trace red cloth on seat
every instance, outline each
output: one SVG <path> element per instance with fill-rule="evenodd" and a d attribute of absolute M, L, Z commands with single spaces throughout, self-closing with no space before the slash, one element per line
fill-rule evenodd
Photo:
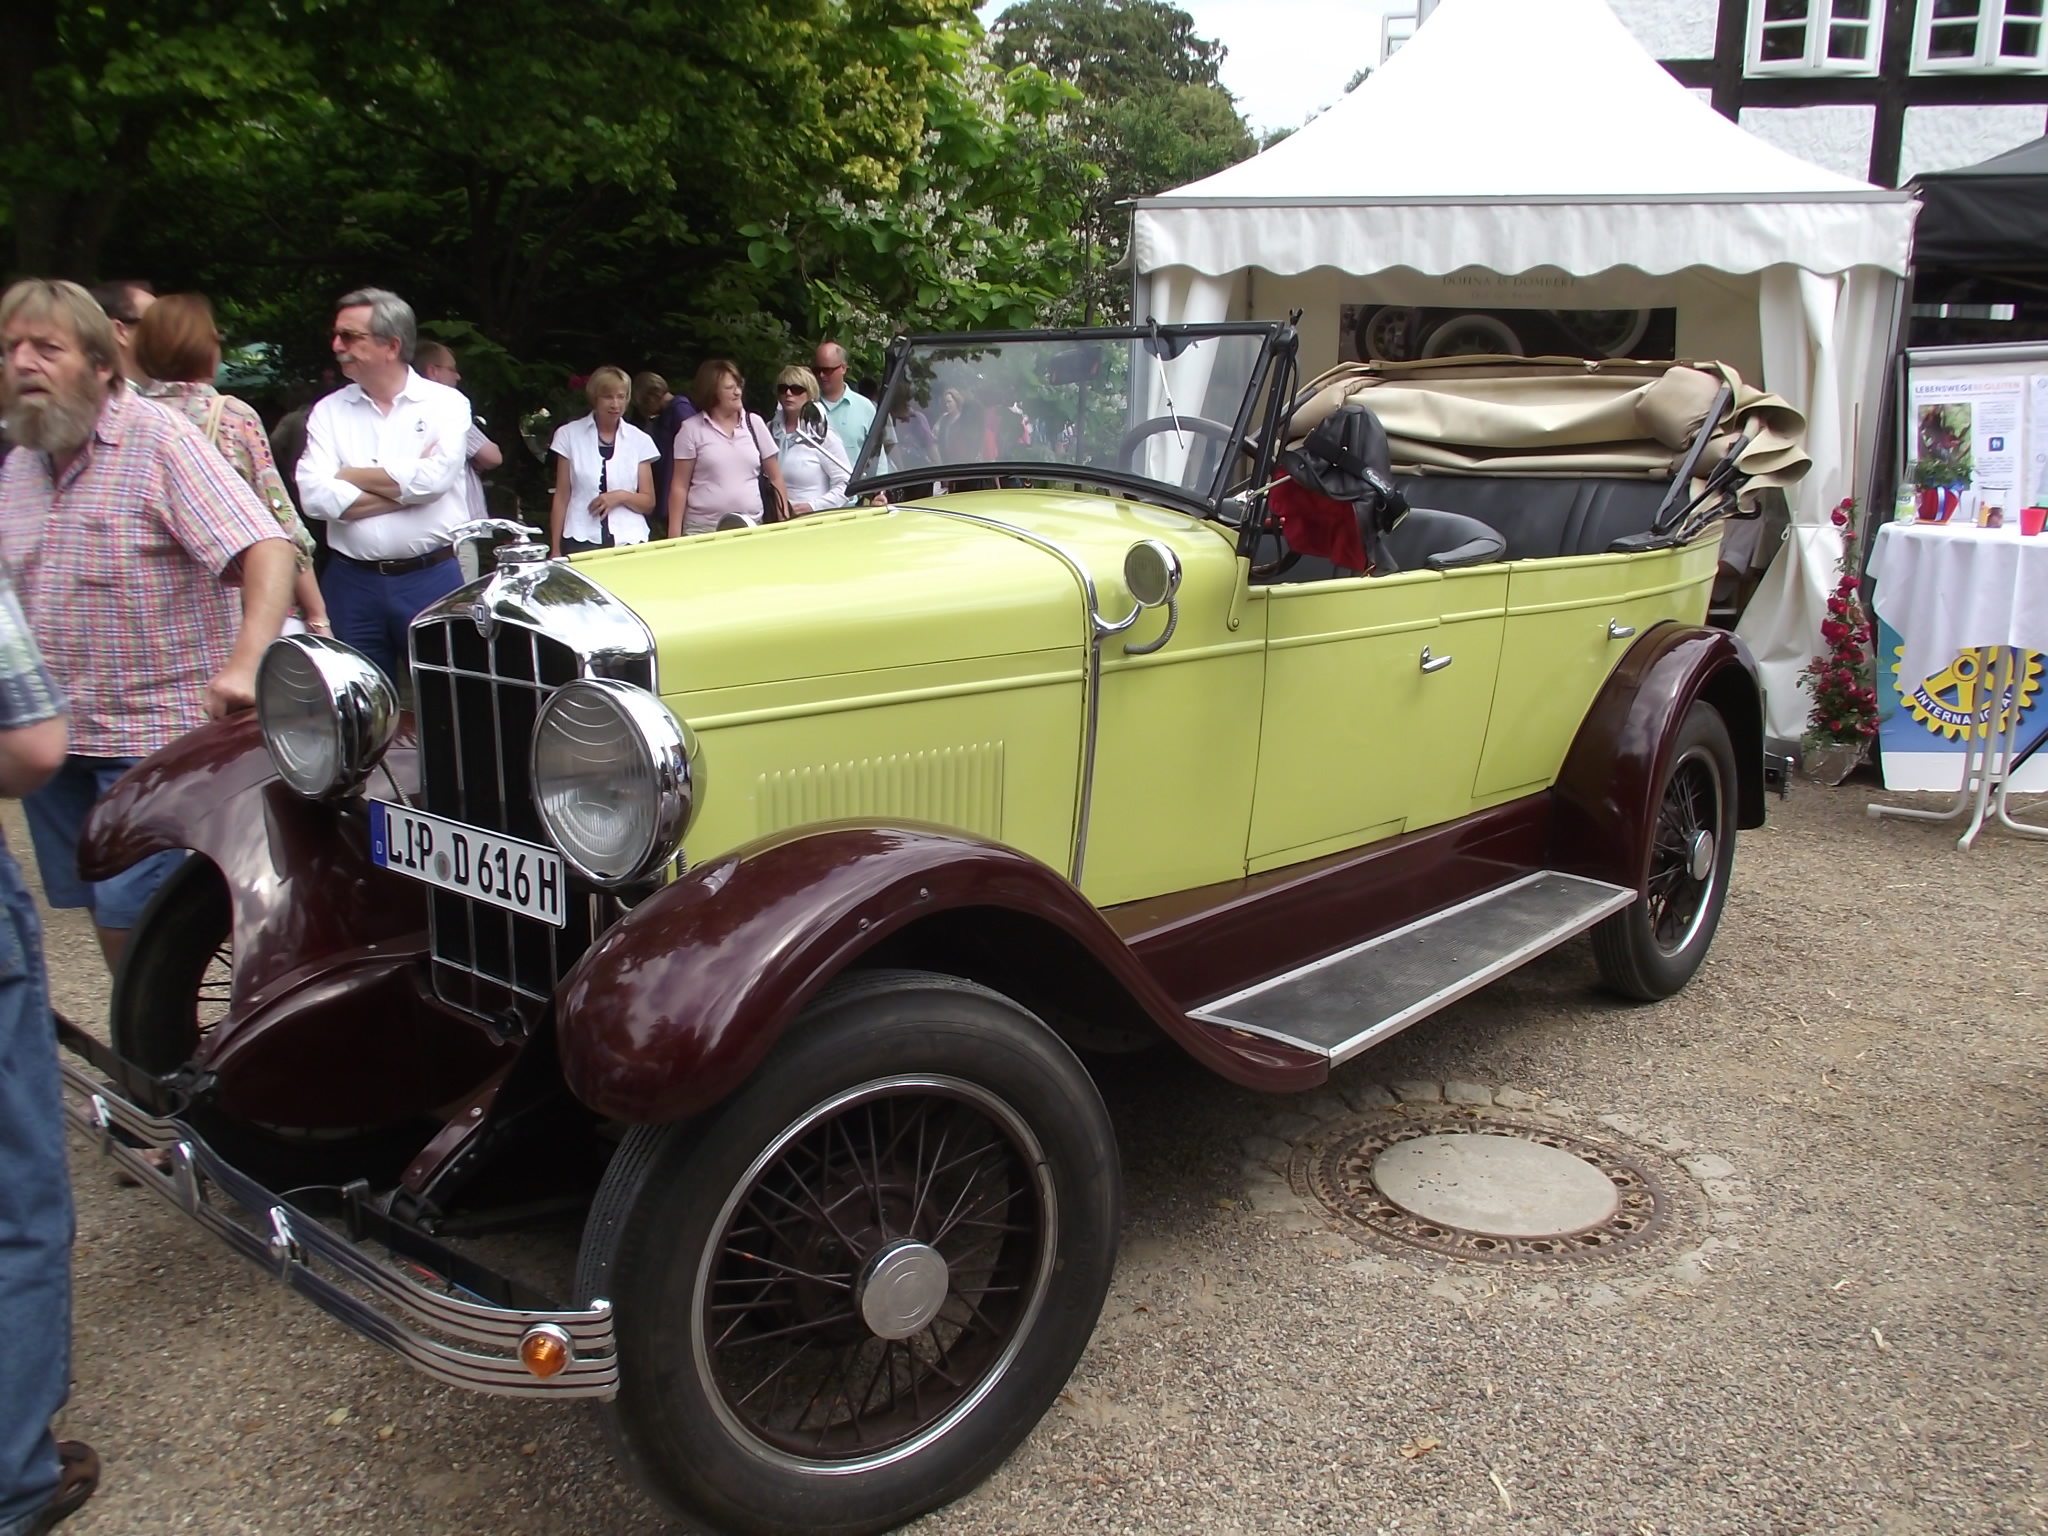
<path fill-rule="evenodd" d="M 1268 492 L 1268 506 L 1279 520 L 1288 547 L 1303 554 L 1324 557 L 1340 568 L 1360 572 L 1365 571 L 1367 563 L 1357 519 L 1351 504 L 1324 497 L 1289 477 L 1280 479 Z"/>

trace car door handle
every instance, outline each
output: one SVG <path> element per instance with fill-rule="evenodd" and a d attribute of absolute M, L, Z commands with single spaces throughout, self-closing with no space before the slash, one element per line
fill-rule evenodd
<path fill-rule="evenodd" d="M 1610 640 L 1617 640 L 1629 638 L 1635 635 L 1636 631 L 1634 627 L 1620 624 L 1618 620 L 1610 618 L 1607 625 L 1607 635 Z"/>
<path fill-rule="evenodd" d="M 1426 674 L 1438 672 L 1452 664 L 1453 657 L 1449 655 L 1438 657 L 1433 656 L 1430 647 L 1426 646 L 1422 650 L 1420 660 L 1420 670 Z"/>

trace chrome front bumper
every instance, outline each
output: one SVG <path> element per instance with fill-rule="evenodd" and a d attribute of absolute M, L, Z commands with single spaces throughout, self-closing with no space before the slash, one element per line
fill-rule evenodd
<path fill-rule="evenodd" d="M 611 1306 L 602 1298 L 583 1310 L 527 1310 L 493 1306 L 436 1288 L 374 1257 L 362 1247 L 276 1196 L 219 1157 L 183 1122 L 149 1115 L 61 1056 L 65 1112 L 116 1164 L 231 1248 L 359 1335 L 383 1345 L 438 1382 L 496 1395 L 546 1399 L 615 1397 L 619 1385 Z M 571 1344 L 570 1362 L 551 1378 L 536 1378 L 520 1361 L 520 1342 L 534 1329 L 558 1330 Z M 143 1155 L 149 1150 L 168 1154 L 168 1172 Z M 235 1219 L 236 1207 L 255 1225 Z"/>

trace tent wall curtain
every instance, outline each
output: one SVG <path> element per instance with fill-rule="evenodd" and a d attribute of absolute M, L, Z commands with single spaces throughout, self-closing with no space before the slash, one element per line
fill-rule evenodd
<path fill-rule="evenodd" d="M 1788 491 L 1792 517 L 1783 546 L 1737 628 L 1757 657 L 1767 691 L 1767 731 L 1782 739 L 1797 739 L 1803 732 L 1809 706 L 1798 677 L 1820 646 L 1819 629 L 1844 545 L 1830 513 L 1847 496 L 1866 496 L 1877 450 L 1878 411 L 1901 278 L 1891 273 L 1867 267 L 1831 276 L 1787 266 L 1765 271 L 1760 287 L 1760 314 L 1764 352 L 1764 385 L 1805 413 L 1812 472 Z"/>

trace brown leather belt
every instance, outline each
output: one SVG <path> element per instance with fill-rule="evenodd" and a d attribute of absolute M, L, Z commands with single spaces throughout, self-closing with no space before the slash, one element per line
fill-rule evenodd
<path fill-rule="evenodd" d="M 452 546 L 448 546 L 416 557 L 390 560 L 363 560 L 343 554 L 336 550 L 329 550 L 334 557 L 352 565 L 371 570 L 386 576 L 399 576 L 424 570 L 456 557 Z"/>

